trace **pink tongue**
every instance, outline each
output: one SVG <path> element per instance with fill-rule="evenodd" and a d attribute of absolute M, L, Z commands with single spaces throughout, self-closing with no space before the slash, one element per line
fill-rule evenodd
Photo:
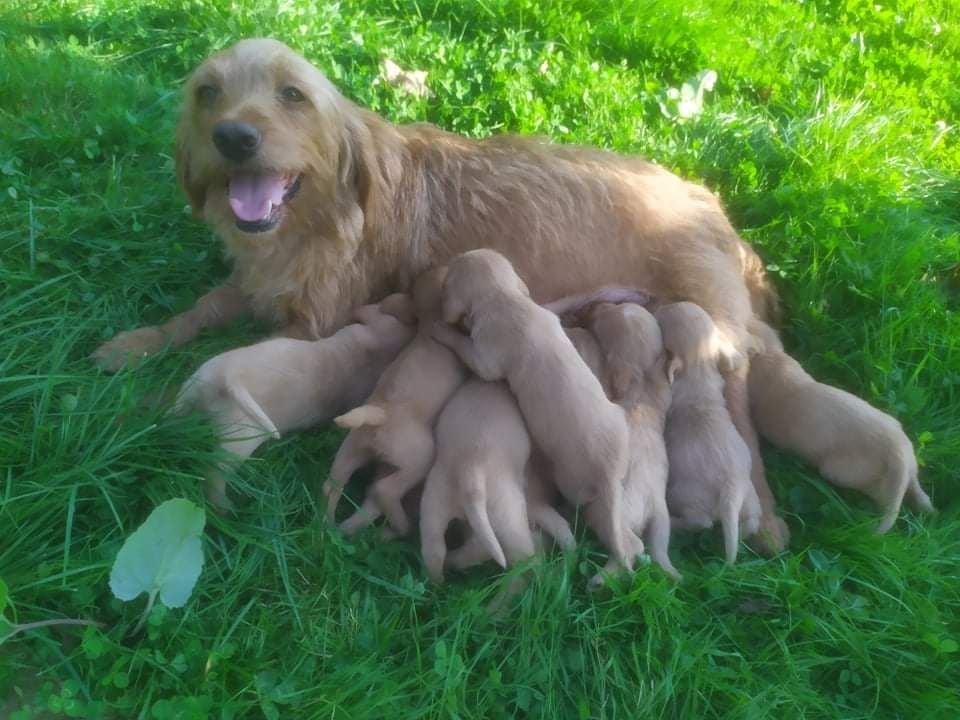
<path fill-rule="evenodd" d="M 255 222 L 264 220 L 269 216 L 272 206 L 281 205 L 285 189 L 285 178 L 281 175 L 242 175 L 231 178 L 229 185 L 229 202 L 234 213 L 241 220 L 249 222 Z"/>

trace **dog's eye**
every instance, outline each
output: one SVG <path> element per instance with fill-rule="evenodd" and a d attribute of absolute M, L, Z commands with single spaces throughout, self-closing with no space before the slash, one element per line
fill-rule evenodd
<path fill-rule="evenodd" d="M 196 96 L 198 101 L 206 105 L 212 104 L 215 101 L 219 94 L 219 88 L 213 85 L 205 84 L 199 86 L 196 91 Z"/>
<path fill-rule="evenodd" d="M 293 86 L 286 86 L 281 91 L 281 96 L 285 101 L 297 103 L 305 101 L 305 97 L 299 89 Z"/>

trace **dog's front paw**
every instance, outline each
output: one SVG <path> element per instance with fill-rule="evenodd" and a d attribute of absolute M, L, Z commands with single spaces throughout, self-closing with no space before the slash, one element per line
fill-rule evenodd
<path fill-rule="evenodd" d="M 148 326 L 134 330 L 120 333 L 93 352 L 91 357 L 99 367 L 110 372 L 116 372 L 129 364 L 133 366 L 143 358 L 164 348 L 167 342 L 167 337 L 159 327 L 153 326 Z"/>
<path fill-rule="evenodd" d="M 785 550 L 789 543 L 790 535 L 788 527 L 783 519 L 769 512 L 761 517 L 758 531 L 749 540 L 752 547 L 760 553 L 769 556 L 775 555 Z"/>

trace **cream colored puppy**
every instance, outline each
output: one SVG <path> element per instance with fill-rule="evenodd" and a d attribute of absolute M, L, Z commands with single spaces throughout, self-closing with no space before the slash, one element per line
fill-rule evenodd
<path fill-rule="evenodd" d="M 539 488 L 529 496 L 526 474 L 531 452 L 530 439 L 517 403 L 505 383 L 471 378 L 453 395 L 439 416 L 436 429 L 436 460 L 427 477 L 421 504 L 420 523 L 422 555 L 431 579 L 441 583 L 447 551 L 444 534 L 453 519 L 467 520 L 473 534 L 466 545 L 479 545 L 473 557 L 476 562 L 489 557 L 505 568 L 530 558 L 536 553 L 536 545 L 531 526 L 544 529 L 561 545 L 572 546 L 573 540 L 569 525 L 540 494 Z M 457 555 L 459 568 L 469 564 L 470 552 Z"/>
<path fill-rule="evenodd" d="M 623 506 L 625 540 L 631 557 L 644 552 L 644 537 L 651 558 L 672 577 L 680 580 L 680 575 L 669 559 L 670 518 L 666 498 L 668 463 L 664 437 L 665 418 L 672 399 L 666 368 L 666 358 L 660 329 L 656 320 L 645 308 L 634 304 L 598 305 L 591 316 L 590 328 L 602 354 L 612 399 L 626 410 L 630 436 L 630 455 L 629 468 L 624 481 Z M 608 574 L 618 570 L 617 561 L 611 560 L 603 570 Z M 602 573 L 590 582 L 595 587 L 602 583 Z"/>
<path fill-rule="evenodd" d="M 915 510 L 931 512 L 934 506 L 919 484 L 917 463 L 912 445 L 898 421 L 848 392 L 816 381 L 792 358 L 787 355 L 775 333 L 765 324 L 758 322 L 751 329 L 764 344 L 766 351 L 751 358 L 750 395 L 752 413 L 764 430 L 763 435 L 776 446 L 797 454 L 815 466 L 826 479 L 841 487 L 857 490 L 871 498 L 884 514 L 876 529 L 876 533 L 885 533 L 895 524 L 904 497 Z"/>
<path fill-rule="evenodd" d="M 386 515 L 393 532 L 403 535 L 410 529 L 410 520 L 402 505 L 403 496 L 423 480 L 434 461 L 435 451 L 433 428 L 436 419 L 446 402 L 466 378 L 466 371 L 456 355 L 430 336 L 432 324 L 439 315 L 441 291 L 446 269 L 441 267 L 422 274 L 414 284 L 413 301 L 418 323 L 417 335 L 384 373 L 366 403 L 335 419 L 338 426 L 351 429 L 336 455 L 324 491 L 328 499 L 327 514 L 331 524 L 345 485 L 356 470 L 374 460 L 396 469 L 373 483 L 360 509 L 340 525 L 348 535 L 368 526 L 382 514 Z"/>
<path fill-rule="evenodd" d="M 667 368 L 668 377 L 672 382 L 672 401 L 666 419 L 665 438 L 669 461 L 667 500 L 674 528 L 707 529 L 719 520 L 723 529 L 727 564 L 735 562 L 741 536 L 754 534 L 758 528 L 761 510 L 758 496 L 750 480 L 751 458 L 749 449 L 733 424 L 723 396 L 724 382 L 718 367 L 724 360 L 724 352 L 717 328 L 704 310 L 694 303 L 682 302 L 661 307 L 656 313 L 665 347 L 670 356 Z"/>
<path fill-rule="evenodd" d="M 354 319 L 359 322 L 347 326 L 330 337 L 315 341 L 277 338 L 223 353 L 205 362 L 183 385 L 173 409 L 174 414 L 184 414 L 194 409 L 201 409 L 210 415 L 222 439 L 222 447 L 239 462 L 248 457 L 269 438 L 331 420 L 336 415 L 364 401 L 389 363 L 393 361 L 414 335 L 416 326 L 402 322 L 376 305 L 368 305 L 355 310 Z M 219 510 L 229 509 L 231 505 L 226 493 L 224 466 L 207 478 L 206 496 Z M 398 307 L 411 302 L 407 295 L 395 295 L 382 302 L 383 307 Z"/>
<path fill-rule="evenodd" d="M 531 437 L 553 465 L 555 483 L 566 499 L 577 505 L 595 506 L 594 516 L 605 521 L 594 529 L 615 558 L 629 568 L 633 565 L 624 548 L 621 521 L 622 482 L 628 463 L 628 435 L 624 411 L 608 400 L 601 385 L 566 336 L 556 315 L 535 303 L 508 260 L 493 250 L 475 250 L 461 255 L 451 261 L 443 292 L 443 318 L 449 324 L 464 323 L 470 334 L 465 336 L 447 324 L 439 323 L 434 326 L 434 337 L 454 350 L 468 367 L 485 380 L 505 379 L 517 400 Z"/>

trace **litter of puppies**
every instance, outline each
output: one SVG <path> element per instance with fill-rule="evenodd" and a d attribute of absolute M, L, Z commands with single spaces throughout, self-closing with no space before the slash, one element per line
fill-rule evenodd
<path fill-rule="evenodd" d="M 420 544 L 427 575 L 441 583 L 447 569 L 463 569 L 490 559 L 505 568 L 533 559 L 549 540 L 565 550 L 575 546 L 569 512 L 576 509 L 610 555 L 608 563 L 589 583 L 596 588 L 611 574 L 629 570 L 644 551 L 669 577 L 681 579 L 667 552 L 672 531 L 722 529 L 727 564 L 736 561 L 740 541 L 758 531 L 761 505 L 751 479 L 751 452 L 734 425 L 724 399 L 725 375 L 750 362 L 750 379 L 775 369 L 791 381 L 781 386 L 760 379 L 750 401 L 774 445 L 812 457 L 827 480 L 870 496 L 884 513 L 876 532 L 890 530 L 905 498 L 916 510 L 933 511 L 930 501 L 919 485 L 913 447 L 897 421 L 847 392 L 816 382 L 784 352 L 774 332 L 760 322 L 751 328 L 754 350 L 748 359 L 727 346 L 707 312 L 692 302 L 661 304 L 639 291 L 611 287 L 541 306 L 532 300 L 522 280 L 504 255 L 486 249 L 467 252 L 417 278 L 411 295 L 397 294 L 354 311 L 355 322 L 327 339 L 312 342 L 276 339 L 225 353 L 205 363 L 184 385 L 174 410 L 202 409 L 212 416 L 227 451 L 241 461 L 267 438 L 331 419 L 349 431 L 323 484 L 329 522 L 333 522 L 344 488 L 354 472 L 374 462 L 377 474 L 359 508 L 338 527 L 349 535 L 385 516 L 387 537 L 405 536 L 413 526 L 403 500 L 424 482 L 419 514 Z M 218 509 L 229 509 L 223 468 L 208 479 L 207 496 Z M 463 523 L 465 540 L 457 549 L 447 547 L 447 526 L 455 519 Z M 802 426 L 821 428 L 816 434 L 791 432 L 796 412 L 810 417 Z M 520 576 L 510 585 L 508 595 L 523 587 Z"/>

